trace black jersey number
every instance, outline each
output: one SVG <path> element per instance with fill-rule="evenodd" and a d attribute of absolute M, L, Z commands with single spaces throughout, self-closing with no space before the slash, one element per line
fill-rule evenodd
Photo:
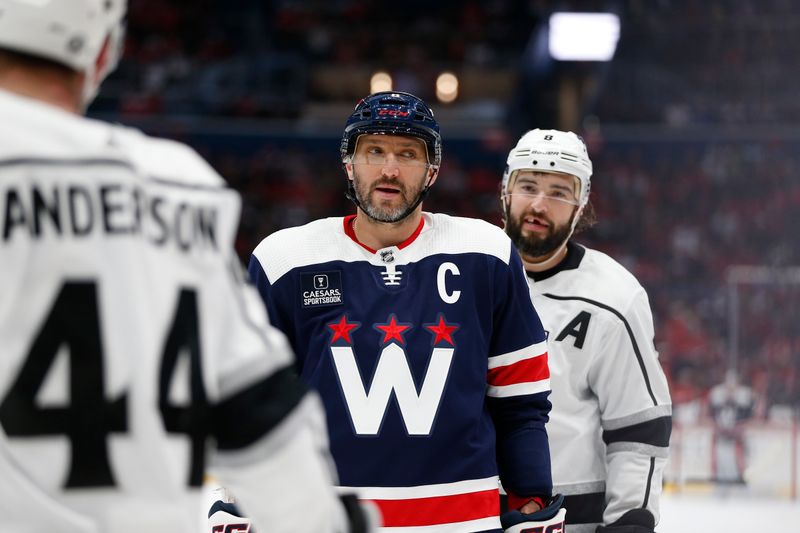
<path fill-rule="evenodd" d="M 96 284 L 90 281 L 78 282 L 72 281 L 63 285 L 45 321 L 34 340 L 23 366 L 0 406 L 0 421 L 7 435 L 14 437 L 66 435 L 70 442 L 71 460 L 65 488 L 113 486 L 115 482 L 109 460 L 107 440 L 111 433 L 125 433 L 128 429 L 128 394 L 124 392 L 114 399 L 108 399 L 105 390 L 101 331 Z M 194 291 L 185 288 L 180 294 L 176 313 L 165 344 L 160 372 L 159 403 L 167 431 L 189 434 L 192 440 L 192 453 L 189 484 L 199 486 L 202 480 L 205 435 L 200 424 L 207 406 L 200 370 L 200 352 L 196 298 Z M 60 406 L 42 406 L 36 398 L 62 345 L 69 349 L 69 404 Z M 175 407 L 168 403 L 169 386 L 180 352 L 185 349 L 191 360 L 191 406 Z"/>

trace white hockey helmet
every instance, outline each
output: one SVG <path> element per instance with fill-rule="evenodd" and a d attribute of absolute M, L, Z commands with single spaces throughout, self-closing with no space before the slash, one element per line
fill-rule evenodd
<path fill-rule="evenodd" d="M 86 80 L 83 92 L 82 103 L 86 107 L 95 96 L 102 81 L 116 66 L 120 56 L 124 34 L 123 20 L 127 10 L 127 0 L 0 0 L 0 48 L 6 49 L 46 59 L 58 63 L 85 74 Z M 106 46 L 105 62 L 97 69 L 97 59 Z"/>
<path fill-rule="evenodd" d="M 508 191 L 511 178 L 517 170 L 534 170 L 544 172 L 556 172 L 576 176 L 580 183 L 579 203 L 582 208 L 588 201 L 591 183 L 592 164 L 585 144 L 581 138 L 573 132 L 567 131 L 534 129 L 523 135 L 508 155 L 506 168 L 502 180 L 502 190 L 501 195 L 505 196 Z"/>

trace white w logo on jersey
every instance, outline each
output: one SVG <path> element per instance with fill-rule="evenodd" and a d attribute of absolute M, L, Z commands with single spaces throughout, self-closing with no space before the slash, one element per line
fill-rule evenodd
<path fill-rule="evenodd" d="M 454 353 L 454 348 L 434 348 L 419 394 L 418 395 L 404 349 L 392 342 L 382 350 L 369 392 L 367 392 L 359 371 L 352 348 L 348 346 L 331 346 L 334 363 L 353 425 L 358 435 L 377 435 L 386 411 L 393 390 L 394 391 L 408 435 L 429 435 L 439 407 Z"/>

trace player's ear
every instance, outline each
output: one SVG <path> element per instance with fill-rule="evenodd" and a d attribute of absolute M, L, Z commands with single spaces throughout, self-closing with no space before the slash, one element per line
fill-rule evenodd
<path fill-rule="evenodd" d="M 428 187 L 432 186 L 438 178 L 439 172 L 439 166 L 432 165 L 428 167 Z"/>
<path fill-rule="evenodd" d="M 353 181 L 353 165 L 352 163 L 346 162 L 347 163 L 343 163 L 343 167 L 347 175 L 349 180 Z"/>

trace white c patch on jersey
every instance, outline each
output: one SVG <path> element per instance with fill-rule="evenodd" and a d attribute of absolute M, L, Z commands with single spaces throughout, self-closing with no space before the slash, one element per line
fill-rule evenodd
<path fill-rule="evenodd" d="M 456 276 L 461 275 L 457 265 L 451 262 L 446 262 L 441 264 L 437 273 L 437 287 L 440 298 L 447 304 L 453 304 L 457 302 L 461 294 L 461 290 L 455 290 L 451 293 L 447 291 L 446 282 L 446 275 L 448 272 Z"/>

